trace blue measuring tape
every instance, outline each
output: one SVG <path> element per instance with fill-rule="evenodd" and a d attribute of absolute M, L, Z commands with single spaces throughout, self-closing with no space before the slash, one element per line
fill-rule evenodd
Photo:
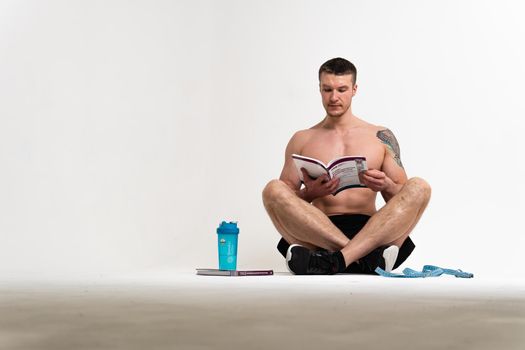
<path fill-rule="evenodd" d="M 375 272 L 384 277 L 407 278 L 416 278 L 437 277 L 443 275 L 452 275 L 458 278 L 472 278 L 475 276 L 471 273 L 462 271 L 463 270 L 457 269 L 457 270 L 438 267 L 438 266 L 429 265 L 425 265 L 421 271 L 417 271 L 409 268 L 405 268 L 402 274 L 389 272 L 385 271 L 379 267 L 376 268 Z"/>

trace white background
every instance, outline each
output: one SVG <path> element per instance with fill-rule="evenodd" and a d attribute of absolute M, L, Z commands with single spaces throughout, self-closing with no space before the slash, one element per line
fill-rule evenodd
<path fill-rule="evenodd" d="M 418 247 L 406 266 L 417 268 L 426 263 L 460 268 L 482 275 L 509 274 L 520 269 L 525 241 L 521 224 L 524 210 L 522 119 L 525 115 L 522 96 L 525 73 L 523 6 L 511 1 L 53 1 L 0 1 L 0 277 L 94 273 L 99 275 L 157 268 L 188 269 L 217 266 L 215 229 L 222 219 L 237 220 L 240 226 L 239 267 L 286 269 L 274 246 L 279 237 L 262 207 L 261 192 L 266 183 L 280 174 L 285 146 L 294 131 L 312 126 L 324 116 L 317 85 L 318 66 L 331 57 L 342 56 L 357 64 L 359 89 L 353 107 L 357 116 L 392 129 L 400 142 L 403 162 L 409 175 L 424 177 L 434 187 L 430 206 L 412 236 Z"/>

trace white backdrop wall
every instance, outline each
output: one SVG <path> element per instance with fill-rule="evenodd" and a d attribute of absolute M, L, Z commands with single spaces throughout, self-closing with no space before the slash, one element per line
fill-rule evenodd
<path fill-rule="evenodd" d="M 317 88 L 317 69 L 325 60 L 338 56 L 349 58 L 358 68 L 358 93 L 354 101 L 354 113 L 368 121 L 392 128 L 401 144 L 403 162 L 409 175 L 425 177 L 433 187 L 433 198 L 426 214 L 412 235 L 418 247 L 407 266 L 416 267 L 430 263 L 466 269 L 480 274 L 511 273 L 517 271 L 524 242 L 521 225 L 523 188 L 520 178 L 524 169 L 520 136 L 525 108 L 520 99 L 522 92 L 525 24 L 520 21 L 524 8 L 512 1 L 374 1 L 4 1 L 0 2 L 0 276 L 32 276 L 36 274 L 114 273 L 148 268 L 171 267 L 183 269 L 217 265 L 215 228 L 221 219 L 238 220 L 240 228 L 239 267 L 285 269 L 274 247 L 279 237 L 263 210 L 260 193 L 266 182 L 280 174 L 285 146 L 294 131 L 312 126 L 324 116 Z"/>

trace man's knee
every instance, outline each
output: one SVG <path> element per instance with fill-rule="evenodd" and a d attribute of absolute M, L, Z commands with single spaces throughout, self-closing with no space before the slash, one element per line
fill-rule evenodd
<path fill-rule="evenodd" d="M 417 177 L 413 177 L 408 180 L 406 184 L 408 188 L 415 197 L 425 203 L 429 201 L 431 194 L 431 187 L 424 179 Z"/>
<path fill-rule="evenodd" d="M 277 179 L 273 179 L 264 188 L 262 193 L 263 201 L 265 205 L 274 201 L 277 201 L 288 195 L 290 191 L 289 187 L 282 181 Z"/>

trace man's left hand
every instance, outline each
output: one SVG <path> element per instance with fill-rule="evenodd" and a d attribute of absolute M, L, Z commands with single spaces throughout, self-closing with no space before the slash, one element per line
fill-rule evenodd
<path fill-rule="evenodd" d="M 392 180 L 383 172 L 379 170 L 373 169 L 369 169 L 359 173 L 359 177 L 362 183 L 367 187 L 376 192 L 384 191 L 388 189 L 392 185 L 394 184 Z"/>

